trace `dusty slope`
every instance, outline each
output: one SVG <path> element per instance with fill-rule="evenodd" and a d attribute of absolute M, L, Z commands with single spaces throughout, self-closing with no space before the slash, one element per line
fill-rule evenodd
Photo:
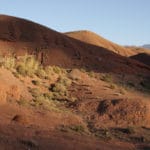
<path fill-rule="evenodd" d="M 28 92 L 27 87 L 16 78 L 14 76 L 11 72 L 5 69 L 0 69 L 0 105 L 5 104 L 7 100 L 8 102 L 9 100 L 9 99 L 17 101 L 21 99 L 20 98 L 31 100 L 32 98 L 31 94 Z"/>
<path fill-rule="evenodd" d="M 110 83 L 102 80 L 90 77 L 89 75 L 78 70 L 74 70 L 68 74 L 79 79 L 74 81 L 68 90 L 71 95 L 76 97 L 78 101 L 64 103 L 58 100 L 59 105 L 64 105 L 63 111 L 59 111 L 43 109 L 40 107 L 29 105 L 30 100 L 26 97 L 26 104 L 17 102 L 22 100 L 17 98 L 19 93 L 16 93 L 17 97 L 11 96 L 7 96 L 6 101 L 2 102 L 2 97 L 0 100 L 0 137 L 1 141 L 0 144 L 1 150 L 6 149 L 10 150 L 21 149 L 40 149 L 47 150 L 51 149 L 58 150 L 60 149 L 69 150 L 77 149 L 82 150 L 91 150 L 95 149 L 100 150 L 104 149 L 109 150 L 113 149 L 120 150 L 120 149 L 127 150 L 136 150 L 140 147 L 144 148 L 145 147 L 149 148 L 149 130 L 150 122 L 149 117 L 150 105 L 148 97 L 145 97 L 144 95 L 127 91 L 123 94 L 117 94 L 120 87 L 110 88 Z M 25 91 L 33 85 L 32 80 L 41 80 L 42 85 L 33 86 L 42 90 L 49 80 L 41 79 L 33 77 L 28 77 L 20 76 L 17 78 L 9 71 L 5 69 L 0 69 L 0 83 L 8 87 L 15 86 L 19 87 L 22 93 L 24 92 L 30 95 L 29 91 Z M 78 127 L 82 126 L 84 130 L 78 129 L 69 130 L 71 126 Z M 134 131 L 128 129 L 129 126 L 133 126 Z M 15 95 L 15 91 L 8 92 Z M 53 79 L 53 75 L 49 81 Z M 118 139 L 117 136 L 121 136 Z"/>
<path fill-rule="evenodd" d="M 104 149 L 108 150 L 113 149 L 138 149 L 140 145 L 142 149 L 149 148 L 150 135 L 149 131 L 150 119 L 149 121 L 150 110 L 149 95 L 143 94 L 136 89 L 142 90 L 147 87 L 149 91 L 149 84 L 144 84 L 150 82 L 143 75 L 149 76 L 150 72 L 150 68 L 142 63 L 123 57 L 103 48 L 81 42 L 49 29 L 29 21 L 7 16 L 0 16 L 0 46 L 1 52 L 4 56 L 13 54 L 17 61 L 19 59 L 16 55 L 24 55 L 25 53 L 34 54 L 43 65 L 52 64 L 68 68 L 79 68 L 83 71 L 72 69 L 67 70 L 65 76 L 70 79 L 72 75 L 76 78 L 72 80 L 70 87 L 68 87 L 64 97 L 63 93 L 58 93 L 62 90 L 54 91 L 57 85 L 62 86 L 63 82 L 58 84 L 59 78 L 64 76 L 58 73 L 58 67 L 56 72 L 52 72 L 50 78 L 41 78 L 37 75 L 29 76 L 18 75 L 17 69 L 15 67 L 10 71 L 0 68 L 0 81 L 1 85 L 0 102 L 1 102 L 0 109 L 0 141 L 1 149 L 57 149 L 77 149 L 81 150 L 88 149 Z M 112 80 L 112 74 L 123 86 L 126 81 L 134 90 L 127 90 L 123 89 Z M 94 71 L 99 73 L 97 77 L 93 77 Z M 85 68 L 91 72 L 86 72 L 80 68 Z M 133 126 L 134 132 L 128 127 Z M 31 100 L 25 95 L 29 96 L 32 94 Z M 121 78 L 116 77 L 121 73 Z M 101 74 L 106 72 L 110 74 Z M 22 99 L 23 95 L 25 99 Z"/>
<path fill-rule="evenodd" d="M 123 56 L 129 56 L 134 55 L 134 52 L 132 50 L 124 48 L 125 47 L 116 44 L 108 40 L 107 40 L 93 32 L 89 31 L 86 31 L 82 30 L 84 31 L 80 31 L 68 32 L 64 34 L 68 36 L 82 41 L 88 43 L 102 47 L 112 51 Z"/>
<path fill-rule="evenodd" d="M 145 56 L 141 54 L 144 53 L 146 54 L 144 55 L 150 55 L 150 50 L 144 48 L 136 47 L 124 47 L 116 44 L 108 40 L 107 40 L 100 36 L 90 31 L 75 31 L 73 32 L 68 32 L 64 34 L 66 35 L 73 38 L 77 39 L 84 42 L 99 46 L 105 48 L 118 54 L 124 56 L 132 58 L 147 65 L 148 64 L 150 63 L 150 59 L 149 61 L 146 57 L 147 56 L 143 57 Z M 138 55 L 141 55 L 140 57 L 140 59 Z M 145 58 L 146 58 L 145 62 L 144 59 Z"/>
<path fill-rule="evenodd" d="M 35 150 L 39 149 L 42 150 L 51 150 L 49 149 L 58 150 L 72 150 L 76 149 L 81 150 L 91 150 L 95 149 L 100 150 L 106 149 L 107 150 L 111 150 L 112 148 L 118 150 L 136 149 L 134 145 L 131 143 L 115 141 L 106 141 L 108 142 L 103 141 L 91 136 L 84 135 L 68 132 L 63 132 L 58 130 L 54 130 L 57 126 L 66 122 L 71 124 L 72 123 L 76 121 L 70 122 L 72 121 L 66 121 L 71 119 L 71 118 L 64 117 L 63 115 L 56 113 L 48 112 L 40 110 L 33 110 L 22 107 L 18 107 L 17 105 L 9 104 L 6 105 L 0 106 L 0 110 L 1 114 L 0 119 L 1 123 L 0 124 L 0 133 L 1 135 L 0 140 L 1 138 L 0 146 L 1 150 L 24 150 L 28 149 Z M 14 116 L 15 116 L 18 115 L 23 118 L 17 120 L 13 120 Z M 72 119 L 75 119 L 73 116 Z"/>
<path fill-rule="evenodd" d="M 124 47 L 131 50 L 136 54 L 143 53 L 150 54 L 150 50 L 142 47 L 138 47 L 130 46 L 126 46 L 128 47 Z"/>
<path fill-rule="evenodd" d="M 86 68 L 90 70 L 93 70 L 101 72 L 111 72 L 120 73 L 120 71 L 126 73 L 134 73 L 138 72 L 145 73 L 150 73 L 150 68 L 136 61 L 123 57 L 112 52 L 104 48 L 84 43 L 80 41 L 74 39 L 52 30 L 35 23 L 21 19 L 9 16 L 1 15 L 0 18 L 0 43 L 1 47 L 0 48 L 1 52 L 5 55 L 11 54 L 15 55 L 19 55 L 27 53 L 36 55 L 42 64 L 46 65 L 50 64 L 74 68 Z"/>

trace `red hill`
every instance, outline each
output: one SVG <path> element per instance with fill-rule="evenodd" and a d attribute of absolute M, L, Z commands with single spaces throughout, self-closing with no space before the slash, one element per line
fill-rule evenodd
<path fill-rule="evenodd" d="M 82 42 L 55 31 L 43 26 L 33 22 L 26 20 L 14 17 L 2 15 L 0 17 L 0 49 L 2 54 L 5 55 L 11 54 L 16 55 L 23 55 L 27 53 L 30 54 L 36 55 L 42 64 L 47 65 L 58 65 L 64 67 L 78 68 L 80 67 L 101 72 L 127 73 L 150 73 L 150 68 L 147 66 L 134 60 L 129 59 L 114 53 L 105 48 Z"/>

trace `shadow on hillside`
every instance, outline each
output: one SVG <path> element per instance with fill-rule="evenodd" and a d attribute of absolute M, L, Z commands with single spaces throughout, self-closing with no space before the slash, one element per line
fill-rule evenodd
<path fill-rule="evenodd" d="M 148 65 L 149 67 L 150 65 L 150 55 L 149 55 L 145 53 L 142 53 L 129 57 L 143 63 L 144 64 Z"/>

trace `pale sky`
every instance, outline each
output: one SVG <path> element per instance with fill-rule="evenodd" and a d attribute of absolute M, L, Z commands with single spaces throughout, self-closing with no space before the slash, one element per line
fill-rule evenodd
<path fill-rule="evenodd" d="M 41 24 L 58 31 L 63 32 L 78 30 L 90 30 L 97 33 L 105 38 L 122 45 L 137 45 L 137 46 L 145 44 L 150 44 L 150 0 L 0 0 L 0 13 L 28 19 Z"/>

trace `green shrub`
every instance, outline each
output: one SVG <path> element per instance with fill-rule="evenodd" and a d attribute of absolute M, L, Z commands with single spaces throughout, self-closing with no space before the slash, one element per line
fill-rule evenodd
<path fill-rule="evenodd" d="M 53 69 L 54 73 L 59 74 L 61 73 L 61 69 L 57 66 L 53 66 Z"/>
<path fill-rule="evenodd" d="M 37 62 L 33 56 L 30 56 L 26 58 L 25 61 L 25 65 L 27 68 L 31 68 L 35 70 L 36 70 L 40 67 L 39 66 L 38 60 Z"/>
<path fill-rule="evenodd" d="M 37 97 L 39 97 L 41 94 L 39 90 L 40 89 L 34 88 L 29 89 L 30 92 L 34 98 Z"/>
<path fill-rule="evenodd" d="M 58 83 L 59 83 L 67 87 L 71 85 L 72 81 L 68 78 L 66 77 L 62 77 L 62 76 L 58 79 Z"/>
<path fill-rule="evenodd" d="M 57 92 L 62 93 L 63 91 L 63 93 L 67 91 L 66 86 L 65 86 L 60 83 L 56 83 L 52 89 L 53 92 Z"/>
<path fill-rule="evenodd" d="M 53 92 L 53 100 L 58 100 L 62 98 L 62 95 L 61 97 L 60 93 L 57 92 Z"/>
<path fill-rule="evenodd" d="M 81 133 L 85 131 L 84 127 L 80 125 L 72 125 L 74 126 L 70 126 L 69 128 L 74 131 L 77 132 Z"/>
<path fill-rule="evenodd" d="M 26 75 L 32 77 L 33 77 L 35 72 L 33 71 L 35 70 L 29 69 L 27 70 L 26 71 Z"/>
<path fill-rule="evenodd" d="M 54 94 L 51 92 L 47 92 L 49 93 L 44 93 L 43 96 L 47 99 L 52 100 L 54 98 Z"/>
<path fill-rule="evenodd" d="M 32 102 L 32 106 L 39 107 L 45 110 L 54 111 L 59 112 L 60 111 L 55 102 L 49 99 L 48 98 L 45 94 L 42 94 L 34 98 L 34 100 Z"/>
<path fill-rule="evenodd" d="M 16 69 L 18 72 L 19 73 L 24 76 L 26 76 L 27 75 L 32 77 L 39 68 L 39 65 L 38 60 L 37 62 L 33 56 L 27 56 L 26 54 L 26 56 L 19 58 L 21 59 L 17 62 Z"/>
<path fill-rule="evenodd" d="M 39 86 L 40 85 L 40 81 L 36 80 L 32 80 L 32 82 L 34 85 Z"/>
<path fill-rule="evenodd" d="M 29 104 L 27 100 L 23 98 L 22 98 L 18 101 L 17 102 L 18 104 L 22 106 L 27 106 Z"/>
<path fill-rule="evenodd" d="M 53 66 L 46 66 L 45 69 L 46 73 L 49 74 L 54 73 L 54 71 Z"/>
<path fill-rule="evenodd" d="M 2 66 L 7 69 L 13 69 L 15 66 L 15 58 L 11 57 L 7 57 L 5 58 L 1 57 L 0 60 L 0 62 L 1 66 Z"/>
<path fill-rule="evenodd" d="M 91 72 L 88 72 L 89 77 L 94 78 L 95 76 L 94 72 L 93 71 L 89 71 Z"/>
<path fill-rule="evenodd" d="M 18 65 L 16 69 L 18 73 L 24 76 L 26 76 L 26 70 L 24 66 L 22 65 Z"/>
<path fill-rule="evenodd" d="M 53 70 L 53 67 L 49 66 L 47 66 L 46 68 L 45 66 L 45 71 L 46 73 L 48 78 L 51 79 L 51 75 L 52 76 L 55 74 Z"/>
<path fill-rule="evenodd" d="M 47 75 L 44 69 L 40 67 L 40 69 L 39 67 L 37 71 L 36 69 L 36 74 L 39 78 L 44 79 L 48 76 Z"/>
<path fill-rule="evenodd" d="M 114 84 L 110 84 L 109 88 L 111 89 L 115 89 L 116 86 Z"/>
<path fill-rule="evenodd" d="M 110 74 L 106 74 L 102 76 L 101 79 L 103 81 L 108 82 L 112 82 L 112 76 Z"/>

